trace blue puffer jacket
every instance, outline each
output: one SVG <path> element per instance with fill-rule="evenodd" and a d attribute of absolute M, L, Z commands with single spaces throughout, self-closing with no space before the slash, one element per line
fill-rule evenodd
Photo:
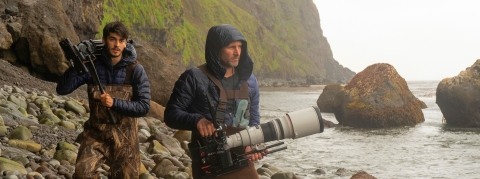
<path fill-rule="evenodd" d="M 199 68 L 192 68 L 184 72 L 179 78 L 175 84 L 174 88 L 165 110 L 164 117 L 165 124 L 172 128 L 186 130 L 197 130 L 196 125 L 200 119 L 205 118 L 211 120 L 212 118 L 209 110 L 207 98 L 207 91 L 215 108 L 217 106 L 219 97 L 219 89 Z M 253 64 L 252 59 L 248 56 L 247 44 L 246 40 L 240 32 L 232 26 L 226 24 L 213 27 L 208 31 L 205 54 L 207 69 L 215 75 L 220 80 L 224 77 L 226 70 L 220 63 L 220 49 L 234 41 L 242 40 L 242 49 L 239 63 L 235 70 L 239 75 L 240 79 L 235 89 L 240 89 L 241 84 L 247 81 L 250 101 L 250 119 L 249 126 L 254 126 L 260 124 L 259 105 L 259 90 L 257 81 L 255 77 L 252 73 L 253 69 Z M 224 118 L 225 125 L 232 125 L 232 118 Z M 237 107 L 239 101 L 237 99 Z"/>
<path fill-rule="evenodd" d="M 150 87 L 147 75 L 142 65 L 138 63 L 132 72 L 131 82 L 133 93 L 131 101 L 122 100 L 114 98 L 114 102 L 111 109 L 120 114 L 132 117 L 140 117 L 146 115 L 150 108 Z M 114 66 L 112 66 L 109 55 L 104 51 L 101 56 L 98 56 L 94 63 L 96 69 L 101 83 L 104 84 L 124 84 L 126 76 L 126 67 L 131 64 L 136 60 L 136 52 L 132 44 L 128 43 L 122 55 L 122 59 Z M 58 82 L 56 90 L 58 94 L 63 95 L 69 94 L 84 84 L 94 84 L 93 79 L 89 73 L 82 75 L 78 75 L 73 67 L 66 70 Z"/>

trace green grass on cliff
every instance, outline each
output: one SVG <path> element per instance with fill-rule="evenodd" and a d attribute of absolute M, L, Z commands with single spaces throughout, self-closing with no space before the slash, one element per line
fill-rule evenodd
<path fill-rule="evenodd" d="M 171 49 L 178 54 L 181 54 L 185 64 L 186 64 L 193 58 L 198 58 L 203 53 L 197 41 L 198 29 L 194 28 L 188 21 L 185 21 L 183 16 L 184 8 L 180 0 L 104 0 L 104 17 L 101 28 L 103 28 L 107 23 L 118 20 L 123 22 L 130 29 L 133 36 L 138 37 L 150 42 L 156 41 L 153 36 L 159 34 L 162 30 L 166 30 L 165 42 L 165 46 Z M 100 33 L 97 38 L 100 38 L 102 34 Z"/>
<path fill-rule="evenodd" d="M 280 75 L 290 75 L 285 73 L 300 75 L 305 75 L 309 69 L 313 69 L 316 65 L 307 61 L 308 57 L 300 50 L 306 48 L 305 43 L 296 35 L 302 32 L 297 28 L 301 19 L 289 19 L 289 14 L 298 17 L 300 12 L 294 10 L 286 12 L 279 8 L 260 7 L 267 16 L 260 20 L 238 6 L 230 0 L 117 0 L 104 0 L 104 17 L 101 28 L 107 23 L 116 20 L 124 22 L 131 30 L 134 37 L 139 37 L 152 43 L 163 45 L 182 57 L 185 66 L 195 66 L 204 62 L 204 45 L 208 29 L 212 26 L 225 23 L 231 24 L 240 30 L 247 39 L 250 55 L 255 63 L 255 70 L 257 75 L 271 74 Z M 280 2 L 285 6 L 291 5 L 296 8 L 294 1 L 287 0 Z M 268 2 L 259 0 L 260 4 L 268 6 Z M 284 72 L 286 67 L 290 68 L 289 72 Z"/>

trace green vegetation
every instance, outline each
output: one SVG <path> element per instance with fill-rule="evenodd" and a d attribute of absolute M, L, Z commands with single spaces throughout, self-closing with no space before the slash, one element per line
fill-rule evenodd
<path fill-rule="evenodd" d="M 182 58 L 186 66 L 195 66 L 204 62 L 204 45 L 208 29 L 212 26 L 225 23 L 231 24 L 240 30 L 246 38 L 248 42 L 249 53 L 255 63 L 255 73 L 262 76 L 264 75 L 284 77 L 290 75 L 302 76 L 318 68 L 316 63 L 306 55 L 307 44 L 305 42 L 308 37 L 302 24 L 301 9 L 296 1 L 287 0 L 277 1 L 279 5 L 272 7 L 271 2 L 258 0 L 258 8 L 262 11 L 263 17 L 255 17 L 243 9 L 252 9 L 248 6 L 253 3 L 230 0 L 109 0 L 104 0 L 104 17 L 101 28 L 107 23 L 116 20 L 124 22 L 131 30 L 134 37 L 141 38 L 154 44 L 160 44 L 170 49 Z M 287 11 L 281 7 L 292 7 Z M 279 70 L 288 68 L 291 70 Z"/>

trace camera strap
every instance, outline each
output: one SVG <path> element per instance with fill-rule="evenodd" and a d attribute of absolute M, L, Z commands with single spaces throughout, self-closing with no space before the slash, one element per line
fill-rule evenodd
<path fill-rule="evenodd" d="M 133 70 L 136 66 L 138 63 L 139 62 L 135 60 L 133 63 L 126 67 L 126 77 L 124 83 L 124 84 L 129 85 L 131 85 L 131 82 Z"/>
<path fill-rule="evenodd" d="M 214 76 L 207 68 L 206 64 L 204 64 L 197 67 L 203 72 L 203 73 L 207 75 L 210 80 L 218 87 L 220 91 L 220 95 L 215 118 L 222 124 L 224 123 L 225 114 L 227 106 L 227 101 L 230 99 L 246 99 L 248 100 L 248 104 L 247 109 L 249 109 L 250 103 L 250 101 L 248 91 L 248 83 L 245 81 L 241 86 L 239 90 L 226 90 L 224 89 L 222 84 L 219 79 Z"/>

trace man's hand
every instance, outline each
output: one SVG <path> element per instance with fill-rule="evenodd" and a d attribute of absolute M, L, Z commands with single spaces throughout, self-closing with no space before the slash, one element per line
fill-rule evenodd
<path fill-rule="evenodd" d="M 247 155 L 247 157 L 248 157 L 250 161 L 257 161 L 262 159 L 264 155 L 265 156 L 267 155 L 265 154 L 269 151 L 268 150 L 264 150 L 264 151 L 260 153 L 256 153 Z M 246 146 L 245 151 L 245 153 L 252 151 L 251 146 Z"/>
<path fill-rule="evenodd" d="M 197 128 L 200 133 L 200 134 L 202 137 L 211 136 L 215 131 L 215 129 L 213 123 L 206 119 L 207 118 L 202 118 L 197 124 Z"/>
<path fill-rule="evenodd" d="M 105 93 L 100 96 L 100 97 L 102 105 L 110 108 L 111 107 L 113 106 L 113 98 L 111 98 L 111 96 L 107 93 Z"/>

